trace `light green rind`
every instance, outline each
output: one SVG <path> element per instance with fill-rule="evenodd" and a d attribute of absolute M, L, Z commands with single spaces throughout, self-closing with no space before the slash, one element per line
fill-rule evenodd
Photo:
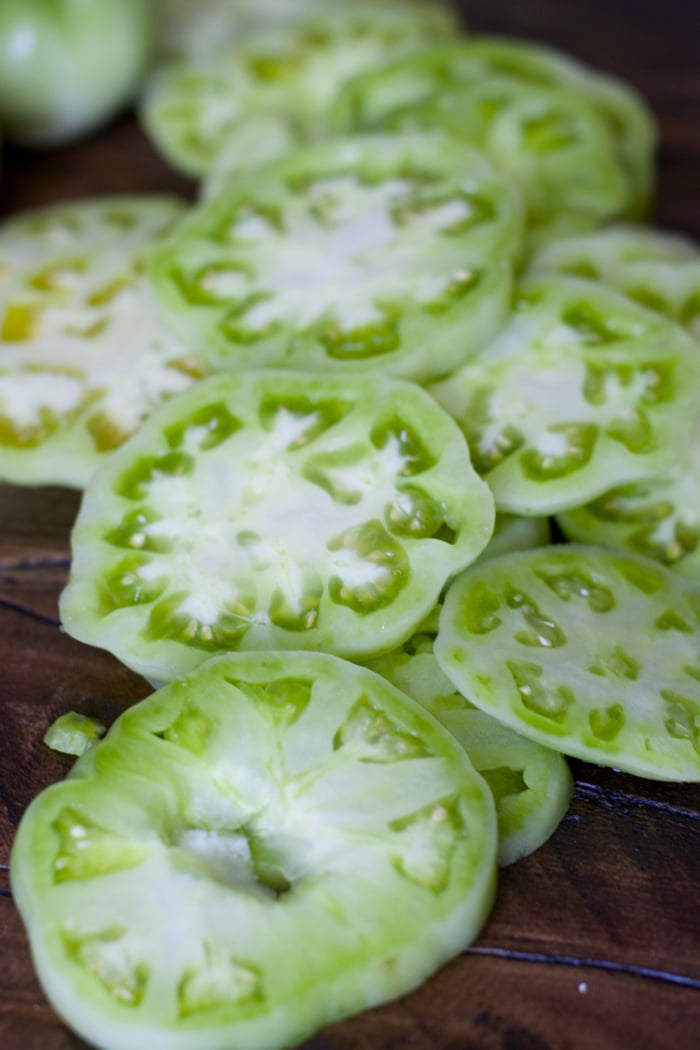
<path fill-rule="evenodd" d="M 527 278 L 517 287 L 514 313 L 508 325 L 484 351 L 446 380 L 429 386 L 434 397 L 457 420 L 469 440 L 473 462 L 492 488 L 498 511 L 525 515 L 553 514 L 583 504 L 615 486 L 655 476 L 670 468 L 679 459 L 696 426 L 700 363 L 695 342 L 680 327 L 596 282 L 564 276 L 544 276 Z"/>
<path fill-rule="evenodd" d="M 441 615 L 434 655 L 457 689 L 485 712 L 533 740 L 568 755 L 654 779 L 677 781 L 700 781 L 700 666 L 698 662 L 698 639 L 700 635 L 700 590 L 646 558 L 594 547 L 567 545 L 495 558 L 467 571 L 450 587 Z"/>
<path fill-rule="evenodd" d="M 474 939 L 491 907 L 495 886 L 496 822 L 490 793 L 452 737 L 414 703 L 373 674 L 326 655 L 275 653 L 262 658 L 238 655 L 221 657 L 126 712 L 106 737 L 77 764 L 74 778 L 46 790 L 24 814 L 10 861 L 13 894 L 27 927 L 39 977 L 55 1008 L 82 1037 L 105 1050 L 231 1050 L 275 1050 L 301 1041 L 322 1025 L 409 991 Z"/>
<path fill-rule="evenodd" d="M 419 134 L 351 137 L 293 152 L 283 161 L 232 181 L 223 193 L 198 208 L 152 256 L 151 276 L 160 301 L 185 338 L 207 347 L 216 366 L 243 368 L 270 367 L 388 373 L 421 382 L 448 374 L 495 335 L 508 315 L 512 265 L 521 248 L 522 210 L 519 196 L 482 156 L 443 135 Z"/>
<path fill-rule="evenodd" d="M 236 649 L 316 649 L 359 658 L 370 657 L 401 643 L 433 607 L 445 582 L 478 556 L 492 534 L 494 510 L 490 491 L 471 468 L 467 446 L 454 422 L 418 387 L 398 380 L 267 372 L 228 374 L 206 380 L 155 412 L 132 441 L 113 454 L 88 487 L 72 537 L 73 562 L 70 581 L 60 600 L 63 626 L 75 638 L 106 648 L 150 680 L 164 682 L 192 668 L 217 651 Z"/>

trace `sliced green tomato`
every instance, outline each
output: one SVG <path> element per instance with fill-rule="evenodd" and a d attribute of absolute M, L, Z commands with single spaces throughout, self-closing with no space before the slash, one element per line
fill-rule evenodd
<path fill-rule="evenodd" d="M 203 61 L 223 48 L 282 19 L 294 21 L 331 6 L 335 0 L 200 0 L 195 7 L 190 0 L 152 0 L 158 9 L 159 51 L 162 58 Z"/>
<path fill-rule="evenodd" d="M 361 658 L 385 651 L 402 642 L 434 605 L 446 580 L 475 559 L 488 540 L 493 526 L 493 501 L 488 487 L 475 475 L 459 428 L 420 388 L 397 380 L 272 373 L 229 374 L 204 381 L 157 411 L 125 448 L 116 451 L 86 491 L 74 532 L 72 575 L 60 604 L 65 628 L 77 638 L 108 649 L 150 679 L 163 682 L 197 665 L 214 652 L 238 649 L 315 649 Z"/>
<path fill-rule="evenodd" d="M 232 44 L 245 41 L 281 26 L 291 29 L 312 19 L 315 27 L 347 17 L 345 0 L 199 0 L 195 8 L 190 0 L 153 0 L 160 11 L 160 52 L 165 57 L 203 62 Z M 456 29 L 456 19 L 450 8 L 430 0 L 383 0 L 380 14 L 389 10 L 394 18 L 403 17 L 402 34 L 414 32 L 411 22 L 418 20 L 431 37 L 445 37 Z M 370 0 L 353 0 L 352 9 L 356 16 L 359 11 L 367 18 L 369 13 L 376 13 L 377 5 Z M 306 42 L 318 46 L 323 41 L 311 39 Z"/>
<path fill-rule="evenodd" d="M 422 705 L 450 731 L 464 748 L 476 770 L 485 778 L 494 796 L 498 820 L 499 864 L 505 866 L 533 852 L 551 836 L 566 812 L 574 789 L 573 779 L 565 760 L 559 752 L 539 745 L 508 728 L 477 708 L 456 691 L 452 682 L 441 669 L 433 653 L 434 640 L 437 633 L 439 609 L 435 612 L 400 649 L 370 662 L 368 666 Z"/>
<path fill-rule="evenodd" d="M 446 8 L 430 4 L 372 3 L 366 1 L 331 5 L 330 10 L 311 9 L 307 15 L 266 21 L 259 29 L 244 29 L 237 45 L 211 52 L 204 46 L 198 56 L 166 66 L 155 76 L 143 102 L 142 117 L 145 128 L 168 161 L 187 174 L 197 178 L 207 175 L 224 147 L 232 170 L 250 169 L 285 152 L 285 137 L 295 144 L 318 138 L 324 128 L 321 118 L 343 84 L 362 71 L 375 67 L 393 57 L 417 51 L 431 41 L 446 40 L 455 27 L 455 20 Z M 257 140 L 250 130 L 260 126 Z"/>
<path fill-rule="evenodd" d="M 569 755 L 655 779 L 700 781 L 700 665 L 697 658 L 700 633 L 700 590 L 650 560 L 632 554 L 584 546 L 564 545 L 492 559 L 466 572 L 450 587 L 441 616 L 434 654 L 458 690 L 481 709 L 531 739 Z"/>
<path fill-rule="evenodd" d="M 44 737 L 44 743 L 52 750 L 71 755 L 80 756 L 97 742 L 106 733 L 106 727 L 96 719 L 90 718 L 75 712 L 70 712 L 61 716 L 51 724 Z"/>
<path fill-rule="evenodd" d="M 330 117 L 330 125 L 337 131 L 382 129 L 422 108 L 428 120 L 432 109 L 439 120 L 440 102 L 458 94 L 465 100 L 464 134 L 469 134 L 469 124 L 488 140 L 490 133 L 496 132 L 492 144 L 498 154 L 516 165 L 521 177 L 528 175 L 525 159 L 539 148 L 545 155 L 572 134 L 582 142 L 587 136 L 600 164 L 603 151 L 607 153 L 606 170 L 613 160 L 627 189 L 621 202 L 621 214 L 637 215 L 644 212 L 650 200 L 653 183 L 653 156 L 656 136 L 652 117 L 640 98 L 628 86 L 599 73 L 554 50 L 528 42 L 488 37 L 476 37 L 448 46 L 437 46 L 356 77 L 341 91 Z M 580 100 L 565 116 L 563 110 L 540 114 L 545 119 L 528 127 L 516 117 L 512 122 L 502 111 L 503 87 L 512 84 L 513 106 L 519 107 L 522 98 L 521 119 L 538 93 L 541 100 L 554 88 Z M 588 173 L 588 189 L 597 185 L 595 197 L 613 204 L 619 191 L 609 179 L 598 181 L 595 172 Z M 594 130 L 594 121 L 581 115 L 586 107 L 605 124 L 606 137 Z M 481 111 L 466 100 L 465 91 L 481 102 Z M 584 172 L 572 174 L 574 181 L 585 180 Z M 453 127 L 460 126 L 455 103 Z M 489 97 L 488 84 L 494 85 L 494 97 Z M 520 142 L 515 154 L 511 151 L 518 138 Z M 557 194 L 566 193 L 565 186 L 558 187 Z M 448 113 L 452 102 L 442 102 Z M 601 199 L 600 186 L 606 189 Z"/>
<path fill-rule="evenodd" d="M 688 329 L 691 334 L 700 340 L 700 245 L 682 236 L 649 228 L 620 225 L 583 235 L 563 238 L 543 248 L 530 261 L 530 269 L 536 273 L 566 273 L 600 281 L 617 288 L 645 307 L 665 315 Z"/>
<path fill-rule="evenodd" d="M 170 240 L 154 253 L 152 274 L 157 292 L 184 336 L 209 347 L 214 361 L 241 368 L 268 366 L 307 370 L 382 371 L 419 381 L 449 373 L 496 333 L 508 314 L 512 261 L 520 248 L 521 210 L 519 198 L 482 156 L 443 136 L 410 135 L 354 137 L 300 150 L 281 162 L 231 183 L 226 191 L 195 211 Z"/>
<path fill-rule="evenodd" d="M 485 151 L 497 168 L 515 182 L 526 199 L 529 243 L 570 231 L 593 227 L 625 211 L 630 191 L 617 155 L 617 142 L 604 119 L 590 102 L 576 92 L 558 87 L 525 84 L 513 78 L 494 74 L 466 87 L 458 87 L 436 95 L 421 104 L 396 111 L 385 123 L 392 129 L 438 128 Z"/>
<path fill-rule="evenodd" d="M 518 287 L 515 311 L 509 324 L 486 350 L 448 379 L 429 388 L 435 397 L 458 421 L 469 441 L 474 464 L 491 486 L 499 511 L 528 515 L 550 514 L 581 505 L 620 484 L 656 476 L 674 462 L 689 439 L 695 422 L 700 375 L 697 345 L 681 328 L 598 283 L 570 277 L 529 278 Z"/>
<path fill-rule="evenodd" d="M 612 489 L 583 506 L 558 515 L 557 520 L 562 532 L 568 537 L 580 542 L 601 544 L 610 547 L 627 549 L 655 560 L 700 584 L 700 467 L 695 449 L 690 446 L 661 477 Z"/>
<path fill-rule="evenodd" d="M 169 197 L 105 197 L 61 205 L 13 218 L 0 228 L 0 478 L 21 484 L 63 484 L 82 487 L 105 455 L 131 434 L 157 403 L 181 391 L 205 373 L 205 364 L 168 331 L 143 272 L 144 256 L 154 242 L 172 228 L 183 215 L 183 204 Z"/>
<path fill-rule="evenodd" d="M 29 933 L 39 977 L 55 1008 L 82 1037 L 105 1050 L 229 1050 L 233 1046 L 264 1050 L 295 1044 L 322 1025 L 410 990 L 473 940 L 489 912 L 495 889 L 496 821 L 490 792 L 455 741 L 417 705 L 369 671 L 322 654 L 276 654 L 222 656 L 127 711 L 66 781 L 48 789 L 29 807 L 18 832 L 10 864 L 13 892 Z"/>
<path fill-rule="evenodd" d="M 532 236 L 551 238 L 567 229 L 594 226 L 624 212 L 628 205 L 628 187 L 615 152 L 615 140 L 605 122 L 588 100 L 571 91 L 508 85 L 512 92 L 500 111 L 485 120 L 483 147 L 498 169 L 511 177 L 522 190 L 528 203 L 528 223 Z M 459 96 L 446 96 L 455 100 L 440 119 L 438 124 L 456 132 L 459 126 Z M 482 106 L 489 107 L 500 94 L 499 88 L 491 93 L 492 81 L 488 80 L 482 86 Z"/>

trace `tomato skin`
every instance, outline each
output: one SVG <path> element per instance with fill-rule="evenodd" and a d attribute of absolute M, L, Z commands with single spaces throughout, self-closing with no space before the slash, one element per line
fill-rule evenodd
<path fill-rule="evenodd" d="M 132 100 L 151 61 L 155 39 L 155 16 L 150 0 L 27 0 L 6 0 L 0 7 L 0 123 L 9 139 L 28 146 L 50 146 L 78 138 L 106 121 Z"/>

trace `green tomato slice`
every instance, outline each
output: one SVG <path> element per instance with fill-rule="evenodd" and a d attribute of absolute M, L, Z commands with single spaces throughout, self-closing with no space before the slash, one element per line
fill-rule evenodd
<path fill-rule="evenodd" d="M 203 361 L 167 330 L 143 270 L 146 251 L 181 219 L 184 205 L 170 197 L 112 197 L 62 204 L 11 219 L 0 228 L 0 478 L 20 484 L 64 484 L 82 488 L 106 454 L 130 436 L 156 404 L 185 389 L 207 369 Z"/>
<path fill-rule="evenodd" d="M 106 648 L 151 680 L 166 681 L 199 664 L 214 652 L 238 649 L 317 649 L 362 659 L 391 648 L 405 639 L 434 605 L 446 580 L 475 559 L 488 540 L 493 526 L 493 501 L 488 488 L 473 471 L 465 442 L 451 419 L 419 387 L 396 380 L 266 372 L 222 375 L 202 382 L 154 413 L 128 445 L 116 451 L 87 488 L 72 539 L 72 576 L 60 602 L 64 628 L 78 639 Z"/>
<path fill-rule="evenodd" d="M 522 216 L 519 198 L 483 157 L 444 136 L 410 135 L 355 137 L 306 148 L 265 169 L 233 181 L 223 193 L 197 209 L 153 255 L 152 277 L 159 297 L 184 336 L 210 349 L 214 361 L 239 368 L 278 367 L 306 370 L 381 371 L 420 381 L 448 374 L 497 332 L 509 310 L 512 259 L 519 252 Z"/>
<path fill-rule="evenodd" d="M 153 0 L 159 8 L 159 49 L 163 57 L 200 63 L 234 43 L 243 42 L 280 26 L 293 27 L 311 18 L 318 27 L 321 17 L 326 22 L 344 17 L 345 0 L 200 0 L 194 8 L 190 0 Z M 446 36 L 457 29 L 455 14 L 448 7 L 429 0 L 383 0 L 381 12 L 390 9 L 406 21 L 417 18 L 436 37 Z M 368 0 L 353 0 L 352 10 L 366 15 L 377 10 L 377 5 Z M 321 43 L 310 38 L 308 44 Z M 402 27 L 402 32 L 407 33 L 411 28 Z"/>
<path fill-rule="evenodd" d="M 369 667 L 426 708 L 463 746 L 476 770 L 485 778 L 493 794 L 497 813 L 499 846 L 498 861 L 500 866 L 506 866 L 534 851 L 550 837 L 567 811 L 575 786 L 566 761 L 559 752 L 540 745 L 506 727 L 465 699 L 441 669 L 433 653 L 433 647 L 438 628 L 438 608 L 413 635 L 400 649 L 368 663 Z"/>
<path fill-rule="evenodd" d="M 293 21 L 321 10 L 335 0 L 199 0 L 195 8 L 190 0 L 152 0 L 158 10 L 158 37 L 159 53 L 162 58 L 202 61 L 227 46 L 282 19 Z"/>
<path fill-rule="evenodd" d="M 429 388 L 435 397 L 458 421 L 469 441 L 475 465 L 492 489 L 499 511 L 527 515 L 551 514 L 583 504 L 620 484 L 656 476 L 674 462 L 692 433 L 697 411 L 697 393 L 700 382 L 697 345 L 681 328 L 598 283 L 570 277 L 552 276 L 526 279 L 519 286 L 514 314 L 509 324 L 487 349 L 448 379 Z"/>
<path fill-rule="evenodd" d="M 211 54 L 205 46 L 203 56 L 166 66 L 155 76 L 142 104 L 142 118 L 145 129 L 170 164 L 196 179 L 207 174 L 224 147 L 228 166 L 235 170 L 248 169 L 282 155 L 289 146 L 320 137 L 324 127 L 321 118 L 343 83 L 362 71 L 380 65 L 391 57 L 417 51 L 429 41 L 445 40 L 455 29 L 455 18 L 445 8 L 429 4 L 375 3 L 365 2 L 331 6 L 330 10 L 271 21 L 264 28 L 243 34 L 236 45 Z"/>
<path fill-rule="evenodd" d="M 633 216 L 643 214 L 649 203 L 654 182 L 653 163 L 656 134 L 653 119 L 640 97 L 628 86 L 550 48 L 528 42 L 478 36 L 447 46 L 437 46 L 356 77 L 341 90 L 328 122 L 337 131 L 382 129 L 425 105 L 425 114 L 440 113 L 440 100 L 456 94 L 465 100 L 465 134 L 471 121 L 482 135 L 494 120 L 500 127 L 494 145 L 502 157 L 512 158 L 513 132 L 519 122 L 502 121 L 498 111 L 503 102 L 503 86 L 511 83 L 517 113 L 519 89 L 523 91 L 524 116 L 534 92 L 566 91 L 570 99 L 578 98 L 580 107 L 557 112 L 555 94 L 551 95 L 552 114 L 541 113 L 528 128 L 526 120 L 516 133 L 521 138 L 519 166 L 531 148 L 549 150 L 563 137 L 589 138 L 600 158 L 604 143 L 590 118 L 582 116 L 585 105 L 604 123 L 610 157 L 605 163 L 607 169 L 616 156 L 619 173 L 627 188 L 621 212 Z M 467 92 L 481 101 L 481 112 L 466 101 Z M 456 101 L 450 123 L 459 127 Z M 566 102 L 563 95 L 557 100 L 564 109 L 575 104 Z M 489 97 L 488 84 L 494 84 L 495 96 Z M 595 185 L 595 175 L 589 172 L 589 186 Z M 618 192 L 617 187 L 608 197 L 612 203 Z M 608 194 L 614 185 L 608 180 Z M 582 172 L 572 177 L 582 179 Z"/>
<path fill-rule="evenodd" d="M 606 122 L 589 101 L 572 90 L 524 83 L 511 77 L 494 74 L 466 87 L 460 85 L 430 97 L 426 102 L 400 109 L 384 121 L 386 128 L 407 130 L 438 128 L 484 151 L 499 170 L 512 179 L 525 196 L 530 243 L 571 231 L 593 227 L 626 211 L 629 189 L 617 155 L 617 143 Z"/>
<path fill-rule="evenodd" d="M 441 617 L 434 655 L 458 690 L 481 709 L 531 739 L 569 755 L 657 780 L 700 781 L 700 667 L 698 663 L 698 639 L 700 632 L 700 590 L 650 560 L 632 554 L 585 546 L 562 545 L 502 556 L 466 571 L 449 589 Z"/>
<path fill-rule="evenodd" d="M 28 929 L 38 975 L 54 1007 L 83 1038 L 105 1050 L 229 1050 L 233 1046 L 264 1050 L 295 1044 L 324 1024 L 409 991 L 472 941 L 488 914 L 495 890 L 496 820 L 488 788 L 454 740 L 417 705 L 369 671 L 324 654 L 276 653 L 262 657 L 236 654 L 218 658 L 127 711 L 104 739 L 79 760 L 71 779 L 49 788 L 33 802 L 20 824 L 11 859 L 12 892 Z"/>
<path fill-rule="evenodd" d="M 614 488 L 586 504 L 557 515 L 557 521 L 564 535 L 579 542 L 600 544 L 614 548 L 627 549 L 655 560 L 700 584 L 700 467 L 695 449 L 689 446 L 663 476 Z"/>
<path fill-rule="evenodd" d="M 700 246 L 686 237 L 650 228 L 621 225 L 578 236 L 565 237 L 542 248 L 530 261 L 530 270 L 535 273 L 565 273 L 600 281 L 618 289 L 644 306 L 666 316 L 687 328 L 690 333 L 700 340 Z"/>

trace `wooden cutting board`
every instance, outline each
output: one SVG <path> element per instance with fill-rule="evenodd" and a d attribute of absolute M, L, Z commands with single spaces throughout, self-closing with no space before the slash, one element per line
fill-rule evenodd
<path fill-rule="evenodd" d="M 475 945 L 411 995 L 323 1030 L 305 1044 L 305 1050 L 673 1050 L 694 1050 L 700 1041 L 700 924 L 698 909 L 700 862 L 700 788 L 645 781 L 574 762 L 577 789 L 569 814 L 546 847 L 502 872 L 496 908 Z M 8 888 L 7 867 L 13 834 L 24 808 L 39 790 L 65 775 L 70 763 L 44 748 L 42 736 L 55 717 L 72 708 L 110 723 L 123 708 L 148 694 L 148 685 L 109 656 L 76 643 L 59 631 L 56 598 L 66 579 L 69 562 L 69 531 L 79 502 L 75 492 L 0 486 L 0 967 L 0 1050 L 84 1050 L 84 1044 L 66 1029 L 47 1004 L 34 978 L 27 943 Z M 700 7 L 689 0 L 538 0 L 537 4 L 513 0 L 471 0 L 468 17 L 474 31 L 505 32 L 546 41 L 631 81 L 645 93 L 662 125 L 657 222 L 700 238 Z M 110 192 L 174 191 L 192 199 L 195 187 L 167 170 L 128 117 L 87 143 L 45 154 L 6 150 L 0 185 L 0 214 L 72 197 Z"/>

